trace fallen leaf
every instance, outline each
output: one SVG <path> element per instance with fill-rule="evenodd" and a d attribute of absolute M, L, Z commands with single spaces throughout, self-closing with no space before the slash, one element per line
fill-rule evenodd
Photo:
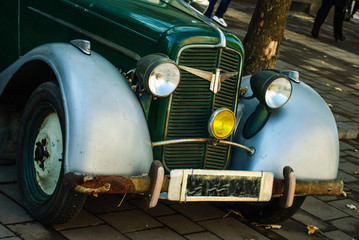
<path fill-rule="evenodd" d="M 342 92 L 343 90 L 341 88 L 337 87 L 335 87 L 335 90 Z"/>
<path fill-rule="evenodd" d="M 341 196 L 346 197 L 347 197 L 347 194 L 344 190 L 341 194 Z"/>
<path fill-rule="evenodd" d="M 358 149 L 354 149 L 354 152 L 359 152 L 359 150 Z"/>
<path fill-rule="evenodd" d="M 252 223 L 254 226 L 259 227 L 263 227 L 267 230 L 268 229 L 281 229 L 282 226 L 280 225 L 268 224 L 264 224 Z"/>
<path fill-rule="evenodd" d="M 352 174 L 358 174 L 358 171 L 353 171 Z"/>
<path fill-rule="evenodd" d="M 328 107 L 333 108 L 333 105 L 332 104 L 328 104 Z"/>
<path fill-rule="evenodd" d="M 239 212 L 235 211 L 231 209 L 230 209 L 228 213 L 221 218 L 226 218 L 229 214 L 233 213 L 241 217 L 243 217 L 243 215 Z"/>
<path fill-rule="evenodd" d="M 355 205 L 351 204 L 346 204 L 347 207 L 351 210 L 356 210 L 359 214 L 359 211 Z"/>
<path fill-rule="evenodd" d="M 356 83 L 356 86 L 359 86 L 359 83 Z"/>
<path fill-rule="evenodd" d="M 319 232 L 323 235 L 324 235 L 322 231 L 318 228 L 317 227 L 312 225 L 308 225 L 307 227 L 309 236 L 310 234 L 314 234 L 316 230 L 317 231 Z"/>
<path fill-rule="evenodd" d="M 98 194 L 96 193 L 91 194 L 95 197 L 98 197 Z"/>
<path fill-rule="evenodd" d="M 328 84 L 327 82 L 326 86 L 330 86 L 329 82 Z"/>
<path fill-rule="evenodd" d="M 351 66 L 355 67 L 353 68 L 359 68 L 359 66 L 355 64 Z"/>

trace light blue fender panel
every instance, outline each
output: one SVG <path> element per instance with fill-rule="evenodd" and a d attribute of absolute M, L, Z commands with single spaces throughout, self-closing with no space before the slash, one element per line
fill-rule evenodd
<path fill-rule="evenodd" d="M 24 63 L 34 60 L 40 60 L 46 62 L 54 71 L 62 92 L 66 121 L 66 133 L 65 172 L 78 172 L 97 175 L 108 175 L 133 176 L 148 172 L 153 159 L 151 142 L 146 120 L 140 104 L 138 100 L 124 78 L 112 64 L 93 51 L 90 56 L 83 53 L 72 45 L 63 43 L 54 43 L 41 46 L 29 52 L 1 74 L 0 93 L 2 92 L 8 80 Z"/>
<path fill-rule="evenodd" d="M 262 130 L 253 137 L 249 139 L 244 139 L 242 135 L 244 125 L 247 119 L 254 110 L 258 103 L 257 99 L 246 100 L 242 99 L 239 103 L 237 117 L 241 119 L 235 133 L 234 141 L 249 147 L 254 147 L 256 151 L 254 155 L 250 156 L 244 151 L 238 148 L 233 148 L 232 161 L 229 169 L 256 171 L 268 171 L 273 172 L 276 178 L 283 178 L 282 169 L 286 166 L 292 167 L 296 175 L 297 179 L 308 180 L 328 180 L 335 179 L 337 175 L 339 160 L 339 144 L 337 128 L 335 121 L 330 109 L 325 102 L 314 90 L 304 83 L 293 83 L 293 92 L 291 97 L 287 104 L 281 108 L 273 111 L 268 121 Z M 249 82 L 249 77 L 245 77 L 242 82 L 242 87 L 249 87 L 246 96 L 251 96 L 252 92 Z"/>

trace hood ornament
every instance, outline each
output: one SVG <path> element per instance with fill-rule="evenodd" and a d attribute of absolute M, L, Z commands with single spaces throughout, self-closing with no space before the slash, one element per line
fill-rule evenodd
<path fill-rule="evenodd" d="M 205 71 L 185 66 L 181 65 L 179 65 L 180 68 L 184 70 L 210 82 L 210 90 L 215 94 L 219 91 L 221 86 L 221 82 L 223 82 L 232 77 L 236 76 L 239 72 L 235 72 L 221 73 L 221 69 L 217 68 L 216 69 L 215 73 Z"/>

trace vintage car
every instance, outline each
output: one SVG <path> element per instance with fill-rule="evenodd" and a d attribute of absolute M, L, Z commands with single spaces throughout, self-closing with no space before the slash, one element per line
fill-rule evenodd
<path fill-rule="evenodd" d="M 249 76 L 243 76 L 244 58 L 243 46 L 236 36 L 223 30 L 194 7 L 205 9 L 204 1 L 162 0 L 1 0 L 0 5 L 0 95 L 0 158 L 16 158 L 19 185 L 25 207 L 32 216 L 44 224 L 64 223 L 77 215 L 88 194 L 123 193 L 144 194 L 146 208 L 154 207 L 160 198 L 179 202 L 202 201 L 228 201 L 240 210 L 249 220 L 267 223 L 284 221 L 296 212 L 308 195 L 341 195 L 344 184 L 336 179 L 338 169 L 339 149 L 336 123 L 328 106 L 316 92 L 300 80 L 298 72 L 290 71 L 264 70 Z"/>

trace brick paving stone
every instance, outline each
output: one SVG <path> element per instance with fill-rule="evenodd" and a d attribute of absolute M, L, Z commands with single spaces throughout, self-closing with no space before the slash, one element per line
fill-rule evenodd
<path fill-rule="evenodd" d="M 330 205 L 337 208 L 338 209 L 354 217 L 359 219 L 359 203 L 356 202 L 352 200 L 348 199 L 344 199 L 342 200 L 334 201 L 327 203 Z M 349 205 L 353 205 L 357 207 L 358 211 L 352 210 L 347 207 L 347 203 Z M 358 230 L 359 232 L 359 229 Z"/>
<path fill-rule="evenodd" d="M 325 202 L 337 200 L 344 198 L 343 196 L 314 196 L 320 200 Z"/>
<path fill-rule="evenodd" d="M 313 197 L 307 197 L 303 204 L 300 208 L 315 216 L 325 221 L 339 218 L 348 216 L 349 215 L 345 213 Z"/>
<path fill-rule="evenodd" d="M 220 238 L 213 234 L 209 232 L 199 232 L 201 233 L 197 233 L 186 235 L 185 234 L 185 238 L 189 240 L 220 240 Z"/>
<path fill-rule="evenodd" d="M 71 228 L 82 227 L 98 225 L 103 224 L 103 221 L 95 216 L 95 215 L 89 212 L 84 209 L 82 209 L 78 215 L 75 218 L 68 222 L 63 224 L 59 224 L 52 226 L 58 231 Z"/>
<path fill-rule="evenodd" d="M 326 232 L 324 234 L 328 239 L 335 240 L 354 240 L 353 237 L 350 236 L 339 230 L 334 230 L 336 231 Z"/>
<path fill-rule="evenodd" d="M 216 218 L 223 217 L 226 213 L 213 206 L 206 202 L 202 202 L 198 203 L 192 202 L 194 203 L 183 203 L 179 204 L 171 205 L 172 208 L 176 210 L 182 214 L 195 221 L 211 219 Z"/>
<path fill-rule="evenodd" d="M 10 183 L 12 184 L 8 184 L 0 185 L 0 192 L 4 193 L 5 195 L 9 197 L 17 203 L 22 206 L 22 197 L 19 191 L 18 184 L 16 183 Z"/>
<path fill-rule="evenodd" d="M 200 226 L 187 218 L 181 215 L 177 214 L 178 215 L 174 215 L 159 217 L 157 217 L 157 221 L 158 220 L 168 227 L 172 229 L 181 235 L 186 234 L 203 231 L 205 230 Z"/>
<path fill-rule="evenodd" d="M 356 178 L 359 177 L 359 175 L 357 174 L 353 174 L 353 172 L 355 172 L 359 173 L 359 165 L 354 164 L 350 162 L 344 162 L 339 165 L 339 170 L 340 168 L 343 172 L 344 171 L 349 174 Z"/>
<path fill-rule="evenodd" d="M 341 151 L 346 150 L 354 150 L 354 147 L 346 142 L 347 141 L 341 141 L 339 142 L 340 144 L 340 149 Z"/>
<path fill-rule="evenodd" d="M 15 236 L 15 234 L 11 231 L 1 224 L 0 225 L 0 238 Z"/>
<path fill-rule="evenodd" d="M 323 236 L 317 231 L 313 234 L 312 235 L 308 235 L 306 226 L 299 223 L 291 219 L 288 220 L 282 224 L 282 228 L 280 229 L 273 229 L 272 231 L 282 236 L 287 239 L 292 240 L 308 240 L 327 239 Z"/>
<path fill-rule="evenodd" d="M 122 203 L 123 195 L 121 194 L 104 194 L 102 195 L 97 196 L 99 197 L 89 196 L 85 203 L 84 207 L 93 213 L 103 213 L 117 211 L 133 209 L 136 208 L 125 199 Z M 121 204 L 119 207 L 117 206 L 121 203 Z"/>
<path fill-rule="evenodd" d="M 158 227 L 162 226 L 162 224 L 153 218 L 149 216 L 143 212 L 139 210 L 130 210 L 128 211 L 115 212 L 111 213 L 99 214 L 98 216 L 107 223 L 109 224 L 122 233 L 132 232 L 141 230 L 145 230 L 151 228 Z"/>
<path fill-rule="evenodd" d="M 355 218 L 351 217 L 347 217 L 349 218 L 344 218 L 331 221 L 330 223 L 332 224 L 339 229 L 353 237 L 359 238 L 359 230 L 358 232 L 359 226 L 359 220 Z"/>
<path fill-rule="evenodd" d="M 316 226 L 317 227 L 322 231 L 327 231 L 336 229 L 333 226 L 322 220 L 300 209 L 296 214 L 292 216 L 293 219 L 305 225 L 305 226 L 312 225 Z"/>
<path fill-rule="evenodd" d="M 355 149 L 358 151 L 353 150 L 351 151 L 347 150 L 349 151 L 345 151 L 345 153 L 353 157 L 358 158 L 359 158 L 359 152 L 357 148 Z"/>
<path fill-rule="evenodd" d="M 146 209 L 145 208 L 143 201 L 143 199 L 136 199 L 129 202 L 134 205 L 140 209 L 144 211 L 151 216 L 155 217 L 159 216 L 170 215 L 177 213 L 175 211 L 163 203 L 161 202 L 164 202 L 160 200 L 154 208 Z"/>
<path fill-rule="evenodd" d="M 33 220 L 31 216 L 27 213 L 27 211 L 13 201 L 11 200 L 7 197 L 0 193 L 0 223 L 7 224 L 11 224 L 16 223 L 25 222 Z"/>
<path fill-rule="evenodd" d="M 359 192 L 359 181 L 355 182 L 346 183 L 345 186 L 346 188 L 350 188 L 352 190 Z"/>
<path fill-rule="evenodd" d="M 125 234 L 126 236 L 132 240 L 147 240 L 151 239 L 162 240 L 182 240 L 186 239 L 182 237 L 176 233 L 167 228 L 155 228 L 157 229 L 152 229 L 144 231 L 139 231 L 131 233 Z"/>
<path fill-rule="evenodd" d="M 110 240 L 114 239 L 121 240 L 129 239 L 120 233 L 109 226 L 107 225 L 100 225 L 98 226 L 92 226 L 83 228 L 79 228 L 61 231 L 61 235 L 62 233 L 67 239 L 72 240 Z"/>
<path fill-rule="evenodd" d="M 226 217 L 228 218 L 223 218 L 203 221 L 197 222 L 206 229 L 223 239 L 227 240 L 254 239 L 268 239 L 268 238 L 251 228 L 236 219 L 231 217 Z"/>
<path fill-rule="evenodd" d="M 12 225 L 8 225 L 9 228 L 22 238 L 28 240 L 65 240 L 65 238 L 58 233 L 49 229 L 45 227 L 39 223 L 35 222 L 32 222 L 28 223 L 18 224 Z"/>
<path fill-rule="evenodd" d="M 347 173 L 343 171 L 339 170 L 338 172 L 337 179 L 340 180 L 344 181 L 345 183 L 349 182 L 353 182 L 358 181 L 358 178 L 355 177 L 350 174 Z"/>
<path fill-rule="evenodd" d="M 16 173 L 16 165 L 12 165 L 8 166 L 4 165 L 0 165 L 0 183 L 5 183 L 16 182 L 17 178 Z"/>

